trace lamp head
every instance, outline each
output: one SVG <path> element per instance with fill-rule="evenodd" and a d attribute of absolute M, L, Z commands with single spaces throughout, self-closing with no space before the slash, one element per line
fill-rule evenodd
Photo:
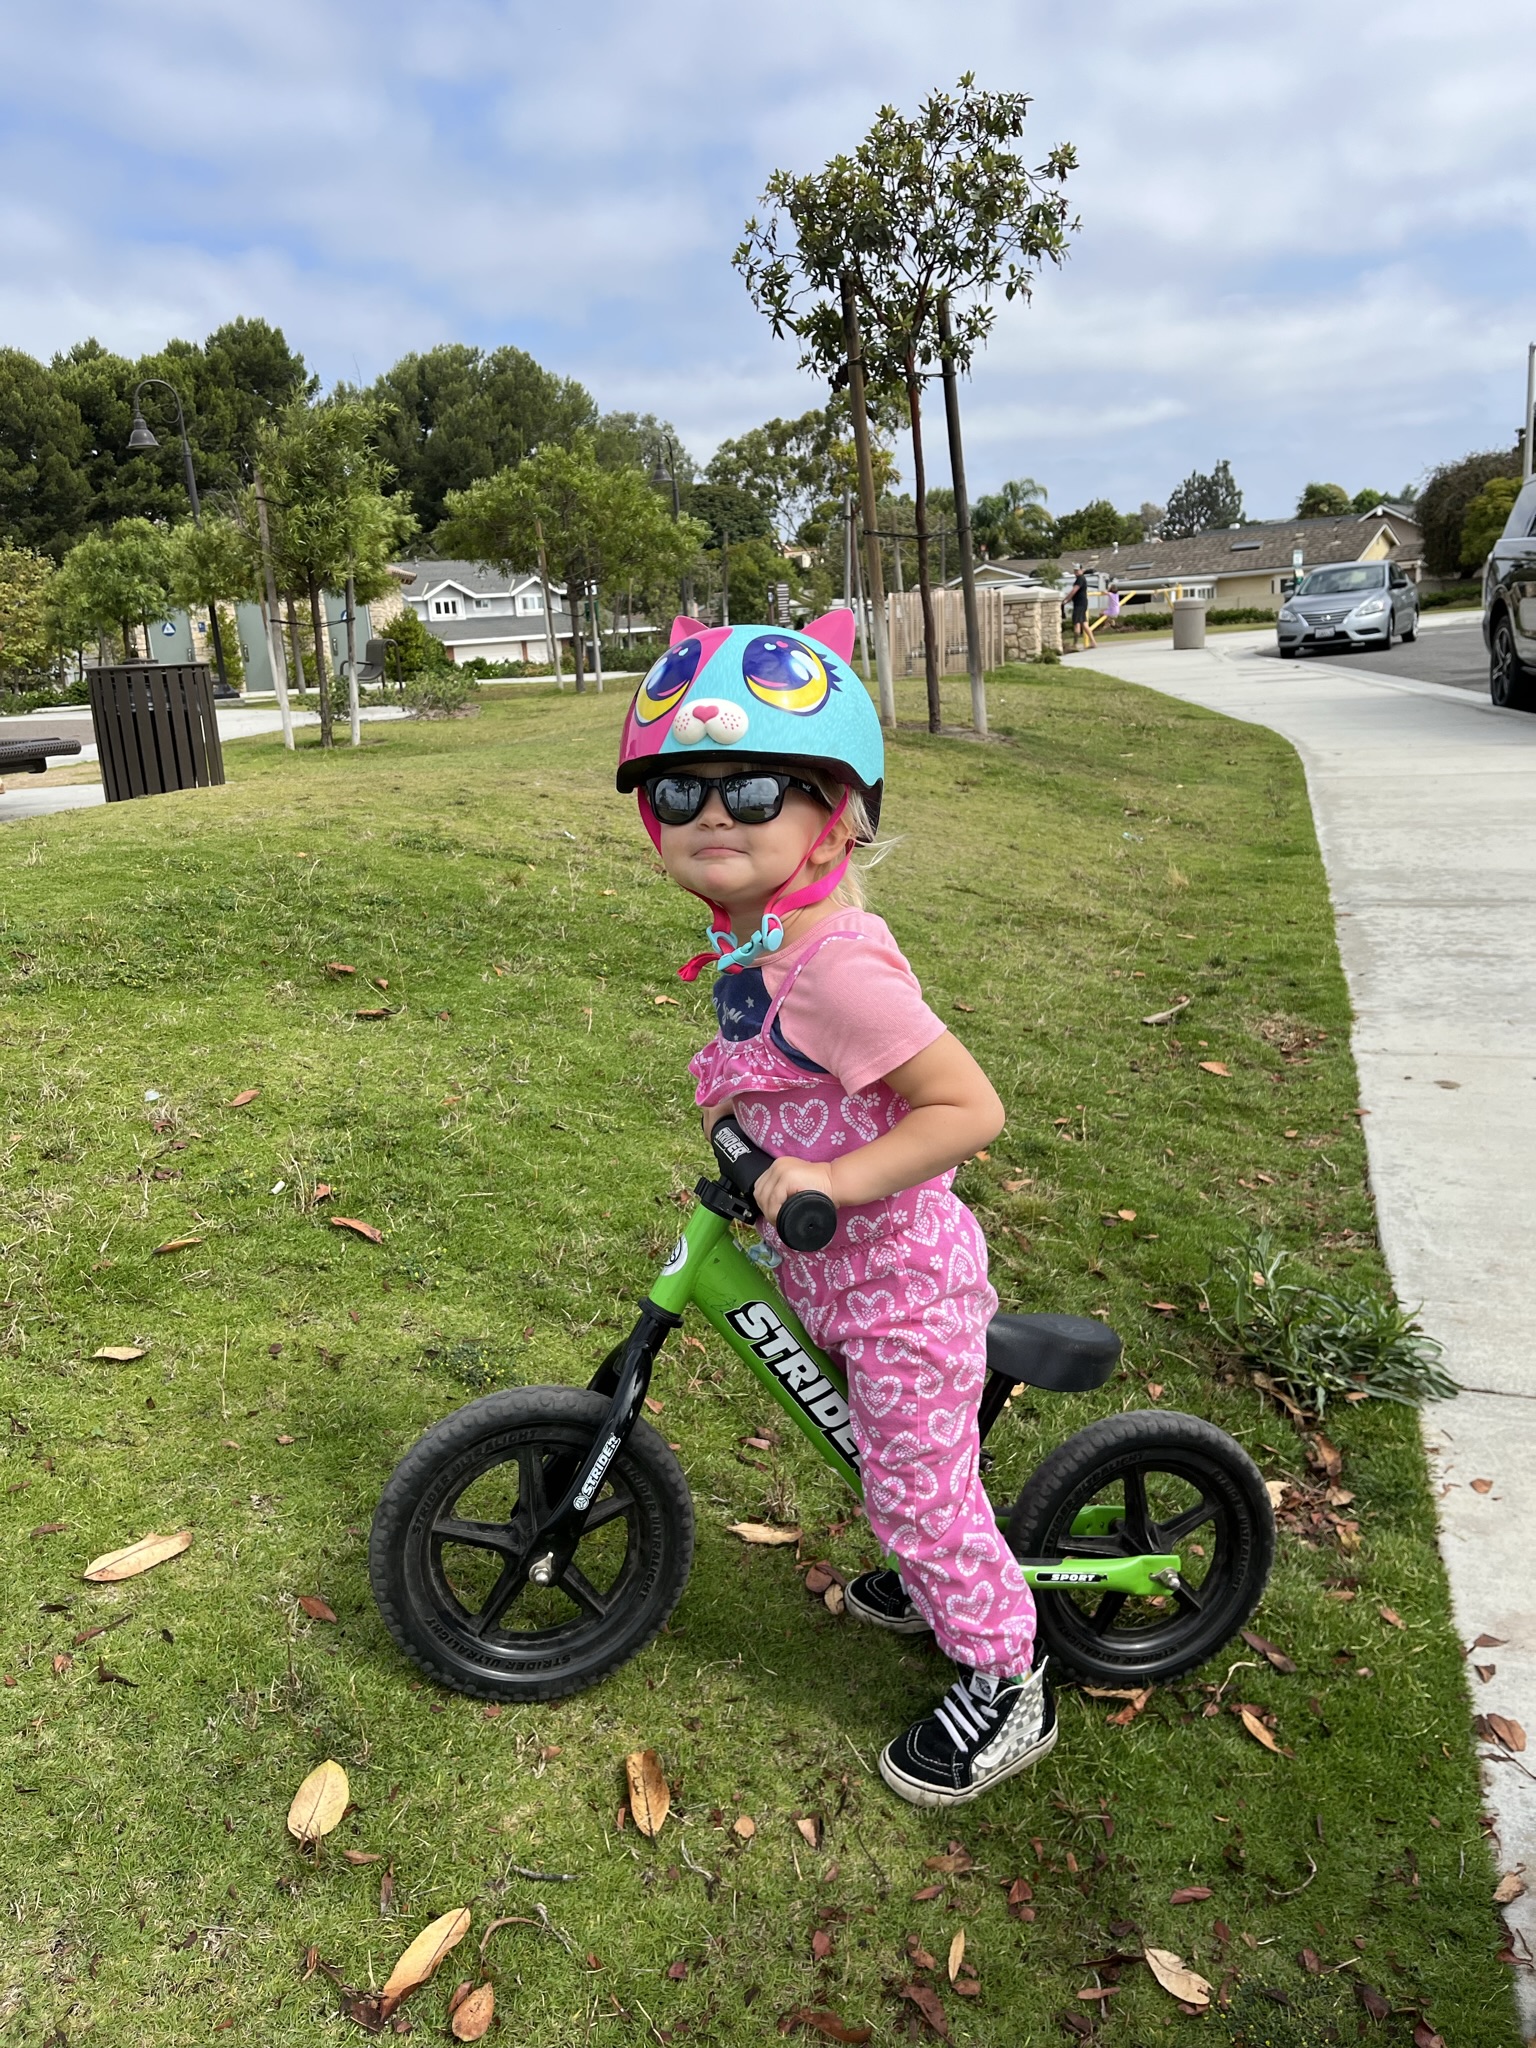
<path fill-rule="evenodd" d="M 139 407 L 135 404 L 130 434 L 127 445 L 128 449 L 135 452 L 156 448 L 160 444 L 145 420 Z"/>

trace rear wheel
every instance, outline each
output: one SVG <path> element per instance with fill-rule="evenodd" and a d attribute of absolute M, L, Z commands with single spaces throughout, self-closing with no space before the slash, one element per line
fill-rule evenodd
<path fill-rule="evenodd" d="M 542 1387 L 496 1392 L 457 1411 L 422 1437 L 391 1475 L 375 1512 L 370 1541 L 369 1574 L 380 1613 L 399 1648 L 431 1678 L 452 1690 L 493 1701 L 551 1701 L 596 1685 L 640 1652 L 660 1632 L 686 1585 L 694 1547 L 693 1509 L 686 1478 L 666 1443 L 641 1421 L 609 1468 L 570 1566 L 551 1587 L 534 1586 L 508 1565 L 525 1552 L 531 1521 L 559 1503 L 609 1409 L 607 1397 L 582 1390 Z"/>
<path fill-rule="evenodd" d="M 1087 1588 L 1038 1593 L 1040 1639 L 1061 1671 L 1080 1680 L 1114 1684 L 1166 1681 L 1185 1675 L 1214 1655 L 1246 1622 L 1261 1598 L 1275 1554 L 1275 1524 L 1264 1482 L 1253 1462 L 1235 1441 L 1202 1418 L 1146 1411 L 1110 1416 L 1076 1434 L 1049 1456 L 1028 1480 L 1009 1518 L 1006 1536 L 1016 1556 L 1033 1560 L 1114 1558 L 1151 1553 L 1177 1553 L 1179 1585 L 1151 1598 Z"/>
<path fill-rule="evenodd" d="M 1507 613 L 1501 611 L 1492 630 L 1490 648 L 1490 697 L 1497 707 L 1530 710 L 1536 691 L 1536 679 L 1520 659 L 1516 649 L 1512 626 Z"/>

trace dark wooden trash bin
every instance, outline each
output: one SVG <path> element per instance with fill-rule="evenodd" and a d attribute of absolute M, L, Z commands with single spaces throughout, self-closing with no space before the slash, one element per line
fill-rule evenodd
<path fill-rule="evenodd" d="M 177 665 L 129 664 L 99 668 L 91 675 L 90 702 L 106 802 L 112 802 L 188 788 L 224 784 L 225 776 L 208 664 Z"/>

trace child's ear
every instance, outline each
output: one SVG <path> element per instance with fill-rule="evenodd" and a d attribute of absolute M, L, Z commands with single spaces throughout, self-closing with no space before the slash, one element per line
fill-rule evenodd
<path fill-rule="evenodd" d="M 684 615 L 678 615 L 673 622 L 668 646 L 676 646 L 678 643 L 708 630 L 703 622 Z"/>
<path fill-rule="evenodd" d="M 847 608 L 838 608 L 806 624 L 802 630 L 807 636 L 817 640 L 845 662 L 851 660 L 856 638 L 856 620 L 854 612 Z"/>

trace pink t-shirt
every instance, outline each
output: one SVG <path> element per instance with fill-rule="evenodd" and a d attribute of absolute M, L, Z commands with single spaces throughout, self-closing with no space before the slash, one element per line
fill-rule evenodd
<path fill-rule="evenodd" d="M 805 960 L 778 1014 L 783 1036 L 795 1049 L 836 1077 L 847 1092 L 855 1095 L 906 1062 L 943 1035 L 947 1027 L 927 1005 L 916 977 L 882 918 L 865 911 L 843 909 L 764 962 L 762 981 L 770 998 L 776 997 L 801 960 Z"/>

